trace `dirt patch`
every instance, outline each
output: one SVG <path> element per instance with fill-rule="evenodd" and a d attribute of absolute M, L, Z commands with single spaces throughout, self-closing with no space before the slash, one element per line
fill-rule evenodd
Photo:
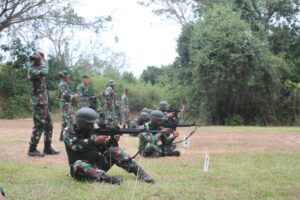
<path fill-rule="evenodd" d="M 277 150 L 283 150 L 300 151 L 300 129 L 298 128 L 293 129 L 289 128 L 273 128 L 241 127 L 201 127 L 191 138 L 191 146 L 186 154 L 189 157 L 206 152 L 215 153 L 238 152 L 268 151 Z M 59 142 L 58 140 L 60 129 L 60 122 L 54 122 L 53 146 L 62 152 L 59 156 L 47 156 L 43 158 L 32 158 L 27 156 L 28 144 L 30 138 L 32 126 L 32 119 L 25 119 L 21 120 L 0 120 L 0 132 L 1 136 L 0 145 L 0 158 L 4 159 L 17 160 L 23 162 L 33 162 L 37 164 L 58 165 L 67 165 L 67 156 L 66 156 L 63 143 Z M 121 140 L 121 145 L 130 155 L 134 155 L 137 151 L 138 141 L 138 137 L 123 136 Z M 184 134 L 188 134 L 192 129 L 187 128 L 179 130 Z M 42 151 L 43 149 L 43 138 L 37 148 Z M 181 144 L 177 145 L 184 155 L 184 150 Z"/>

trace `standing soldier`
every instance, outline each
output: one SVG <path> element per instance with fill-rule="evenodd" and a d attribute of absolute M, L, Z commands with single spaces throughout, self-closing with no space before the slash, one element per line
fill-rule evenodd
<path fill-rule="evenodd" d="M 108 82 L 105 90 L 103 93 L 103 108 L 105 119 L 105 124 L 112 124 L 117 125 L 118 123 L 118 109 L 116 103 L 116 94 L 114 93 L 115 81 L 111 80 L 109 81 Z"/>
<path fill-rule="evenodd" d="M 73 126 L 72 106 L 71 103 L 73 98 L 77 98 L 79 96 L 76 92 L 76 94 L 72 94 L 68 84 L 69 80 L 69 75 L 67 71 L 66 70 L 62 70 L 64 71 L 59 72 L 60 81 L 59 88 L 59 101 L 61 111 L 62 119 L 62 123 L 60 136 L 59 140 L 62 141 L 63 141 L 63 130 L 68 126 Z"/>
<path fill-rule="evenodd" d="M 33 156 L 42 157 L 46 155 L 54 155 L 59 154 L 59 151 L 54 150 L 51 146 L 52 139 L 53 125 L 52 121 L 51 114 L 48 107 L 48 95 L 46 83 L 46 77 L 48 73 L 48 68 L 49 70 L 48 64 L 44 58 L 44 54 L 40 51 L 36 51 L 34 55 L 30 57 L 31 64 L 28 69 L 28 77 L 32 84 L 31 101 L 33 107 L 34 115 L 33 117 L 34 125 L 30 142 L 30 146 L 28 152 L 28 156 Z M 40 139 L 40 137 L 44 132 L 44 150 L 41 154 L 36 148 Z"/>
<path fill-rule="evenodd" d="M 85 107 L 90 107 L 90 98 L 89 83 L 90 79 L 89 76 L 85 75 L 83 75 L 82 78 L 82 83 L 77 86 L 77 91 L 79 95 L 78 108 L 79 109 Z"/>
<path fill-rule="evenodd" d="M 127 127 L 128 129 L 130 125 L 130 113 L 128 97 L 129 93 L 129 89 L 126 88 L 124 91 L 124 95 L 123 93 L 121 100 L 122 104 L 122 120 L 123 128 Z"/>

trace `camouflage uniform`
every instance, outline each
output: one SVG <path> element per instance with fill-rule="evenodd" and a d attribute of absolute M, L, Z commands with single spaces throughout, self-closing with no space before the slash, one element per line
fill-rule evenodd
<path fill-rule="evenodd" d="M 72 127 L 74 122 L 73 119 L 72 115 L 73 115 L 72 111 L 72 107 L 71 103 L 72 93 L 67 83 L 63 80 L 62 79 L 59 85 L 59 103 L 61 111 L 62 119 L 62 126 L 61 130 L 63 133 L 63 129 L 68 126 L 70 126 Z"/>
<path fill-rule="evenodd" d="M 70 166 L 71 174 L 74 178 L 79 179 L 97 180 L 97 177 L 101 176 L 107 171 L 115 164 L 130 173 L 133 173 L 139 176 L 142 175 L 148 175 L 143 170 L 135 161 L 131 159 L 127 153 L 119 147 L 115 146 L 98 144 L 95 140 L 95 136 L 93 131 L 89 130 L 79 129 L 69 127 L 65 129 L 65 135 L 64 140 Z"/>
<path fill-rule="evenodd" d="M 77 86 L 77 91 L 79 95 L 78 108 L 79 109 L 85 107 L 90 107 L 90 94 L 89 87 L 84 85 L 83 83 L 82 83 Z"/>
<path fill-rule="evenodd" d="M 138 119 L 137 118 L 133 120 L 130 122 L 130 124 L 129 128 L 140 128 L 140 125 L 138 123 Z"/>
<path fill-rule="evenodd" d="M 128 128 L 130 125 L 130 114 L 129 103 L 128 98 L 126 94 L 123 94 L 121 99 L 122 105 L 122 123 L 123 125 L 127 125 Z"/>
<path fill-rule="evenodd" d="M 140 134 L 139 139 L 139 150 L 141 150 L 141 155 L 145 157 L 149 157 L 153 156 L 158 157 L 156 156 L 161 156 L 163 152 L 161 148 L 158 144 L 159 140 L 160 140 L 156 135 L 156 134 L 151 133 L 151 130 L 159 130 L 162 128 L 155 128 L 150 124 L 152 123 L 148 123 L 144 125 L 145 130 L 146 129 L 150 131 L 149 132 L 145 132 Z"/>
<path fill-rule="evenodd" d="M 33 116 L 34 125 L 30 142 L 30 144 L 37 145 L 39 141 L 42 134 L 44 133 L 44 139 L 45 143 L 50 144 L 52 139 L 53 125 L 51 115 L 48 108 L 48 96 L 46 82 L 46 77 L 48 73 L 48 63 L 42 62 L 43 63 L 39 66 L 30 65 L 28 69 L 28 77 L 32 84 L 31 101 L 33 108 L 34 115 Z"/>
<path fill-rule="evenodd" d="M 118 124 L 119 115 L 118 112 L 118 105 L 116 105 L 115 96 L 115 94 L 112 87 L 108 85 L 103 94 L 103 110 L 105 117 L 105 123 L 108 124 Z"/>

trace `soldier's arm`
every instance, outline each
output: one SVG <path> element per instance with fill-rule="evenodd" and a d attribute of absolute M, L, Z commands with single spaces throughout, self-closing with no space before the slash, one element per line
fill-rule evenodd
<path fill-rule="evenodd" d="M 72 96 L 72 95 L 67 85 L 65 84 L 63 84 L 59 86 L 60 93 L 61 93 L 64 100 L 69 101 L 71 100 Z"/>

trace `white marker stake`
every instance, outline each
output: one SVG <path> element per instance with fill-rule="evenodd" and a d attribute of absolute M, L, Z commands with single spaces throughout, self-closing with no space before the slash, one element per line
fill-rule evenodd
<path fill-rule="evenodd" d="M 184 140 L 183 143 L 183 147 L 185 150 L 185 157 L 187 154 L 187 149 L 189 148 L 190 142 L 189 137 L 188 139 L 186 135 L 184 135 L 183 140 Z"/>
<path fill-rule="evenodd" d="M 205 154 L 204 162 L 204 166 L 203 170 L 204 172 L 208 172 L 209 164 L 209 156 L 207 152 Z"/>

